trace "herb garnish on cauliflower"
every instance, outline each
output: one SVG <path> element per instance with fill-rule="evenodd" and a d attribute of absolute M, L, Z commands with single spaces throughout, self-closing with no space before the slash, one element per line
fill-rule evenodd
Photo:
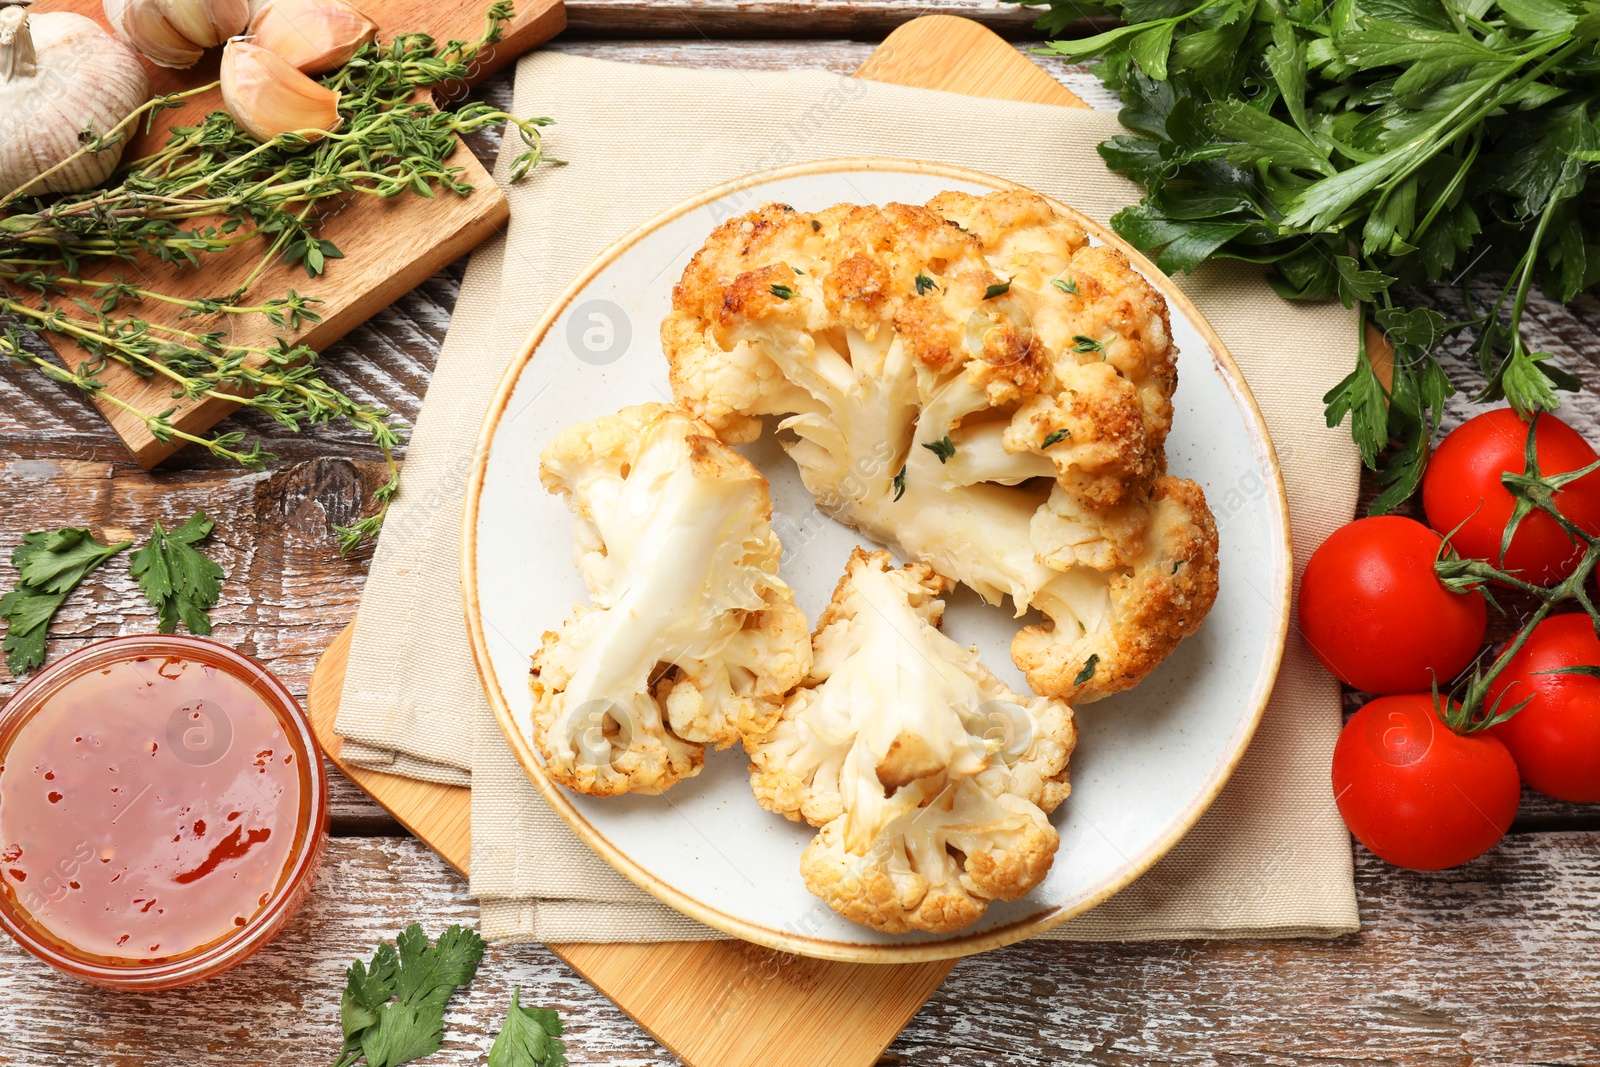
<path fill-rule="evenodd" d="M 719 226 L 686 269 L 661 332 L 677 400 L 735 445 L 760 436 L 759 416 L 776 415 L 800 440 L 786 444 L 807 486 L 827 511 L 997 602 L 1009 594 L 1019 617 L 1031 606 L 1048 618 L 1019 632 L 1011 652 L 1036 692 L 1082 702 L 1133 686 L 1199 627 L 1217 592 L 1217 532 L 1199 485 L 1163 474 L 1177 372 L 1165 301 L 1115 248 L 1090 245 L 1081 227 L 1035 194 L 1012 190 L 981 197 L 947 191 L 922 206 L 836 206 L 812 215 L 775 203 Z"/>
<path fill-rule="evenodd" d="M 765 808 L 822 829 L 803 854 L 800 867 L 809 889 L 843 916 L 886 932 L 949 932 L 978 920 L 992 899 L 1015 900 L 1038 884 L 1050 868 L 1059 840 L 1047 817 L 1068 795 L 1067 762 L 1077 737 L 1071 711 L 1060 700 L 1016 695 L 981 664 L 975 653 L 937 630 L 951 583 L 920 562 L 892 570 L 887 552 L 867 553 L 857 548 L 814 636 L 814 666 L 768 735 L 747 739 L 754 795 Z"/>
<path fill-rule="evenodd" d="M 710 427 L 678 409 L 648 403 L 565 429 L 542 452 L 541 478 L 548 491 L 563 493 L 575 514 L 575 560 L 594 603 L 580 606 L 559 632 L 548 632 L 533 660 L 533 738 L 553 779 L 587 794 L 658 793 L 700 770 L 707 744 L 721 748 L 773 726 L 785 696 L 806 674 L 812 663 L 806 621 L 777 572 L 782 547 L 770 527 L 769 483 L 748 461 L 717 441 Z"/>

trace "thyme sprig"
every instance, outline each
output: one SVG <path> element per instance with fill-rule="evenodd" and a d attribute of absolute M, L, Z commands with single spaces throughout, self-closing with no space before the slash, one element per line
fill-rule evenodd
<path fill-rule="evenodd" d="M 173 127 L 163 148 L 125 165 L 105 188 L 53 198 L 14 195 L 1 202 L 0 275 L 0 358 L 20 363 L 135 416 L 157 441 L 195 444 L 222 459 L 259 470 L 275 457 L 236 431 L 203 436 L 182 431 L 172 421 L 180 402 L 214 397 L 245 405 L 295 432 L 305 425 L 344 420 L 364 431 L 384 455 L 392 477 L 375 494 L 377 513 L 337 533 L 346 552 L 377 532 L 398 484 L 392 451 L 400 437 L 389 412 L 344 394 L 324 380 L 317 351 L 277 337 L 272 345 L 234 343 L 232 323 L 254 317 L 285 333 L 319 321 L 318 300 L 293 291 L 263 299 L 248 295 L 264 270 L 273 263 L 299 264 L 314 279 L 344 252 L 318 233 L 323 220 L 351 198 L 472 193 L 463 168 L 449 164 L 462 136 L 506 122 L 524 144 L 510 171 L 518 181 L 543 160 L 540 129 L 549 119 L 515 117 L 484 103 L 469 103 L 450 111 L 435 109 L 423 90 L 468 79 L 513 12 L 508 2 L 488 8 L 486 29 L 477 40 L 437 43 L 426 34 L 400 34 L 385 44 L 369 44 L 322 83 L 340 92 L 340 126 L 316 141 L 292 132 L 258 143 L 222 111 L 210 113 L 197 125 Z M 182 297 L 128 280 L 84 277 L 87 267 L 145 259 L 199 269 L 207 257 L 253 242 L 260 246 L 259 259 L 233 292 L 205 298 Z M 171 386 L 172 407 L 144 412 L 108 390 L 101 374 L 112 361 Z M 141 122 L 150 129 L 158 115 L 215 86 L 154 98 L 95 143 L 125 138 Z M 87 354 L 75 367 L 59 365 L 23 346 L 23 333 L 69 339 Z M 136 311 L 154 304 L 180 308 L 183 327 L 147 320 Z"/>

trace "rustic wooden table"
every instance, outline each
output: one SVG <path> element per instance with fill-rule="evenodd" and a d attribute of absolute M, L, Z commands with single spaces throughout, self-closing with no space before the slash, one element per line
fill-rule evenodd
<path fill-rule="evenodd" d="M 1023 944 L 963 961 L 890 1049 L 883 1064 L 1563 1064 L 1600 1064 L 1600 811 L 1528 796 L 1510 837 L 1480 860 L 1454 871 L 1423 875 L 1396 870 L 1355 849 L 1363 932 L 1333 941 L 1241 941 L 1103 945 Z M 259 420 L 243 420 L 281 459 L 267 474 L 245 474 L 184 453 L 154 475 L 139 470 L 90 406 L 38 377 L 10 366 L 0 372 L 0 547 L 10 550 L 24 531 L 70 525 L 138 530 L 205 508 L 218 522 L 214 551 L 229 575 L 215 636 L 266 662 L 303 696 L 317 656 L 355 613 L 369 554 L 340 558 L 328 528 L 354 520 L 381 470 L 358 436 L 334 426 L 290 436 Z M 197 987 L 154 997 L 105 993 L 57 975 L 0 938 L 0 1064 L 39 1066 L 88 1063 L 134 1067 L 329 1063 L 339 1043 L 338 1001 L 345 966 L 414 919 L 434 928 L 477 919 L 463 880 L 335 771 L 333 837 L 319 891 L 278 941 L 238 971 Z M 572 28 L 550 47 L 617 60 L 697 67 L 853 70 L 892 26 L 930 10 L 969 15 L 1022 39 L 1032 17 L 996 0 L 789 0 L 583 0 L 568 5 Z M 427 1063 L 480 1064 L 515 983 L 530 1001 L 562 1010 L 574 1064 L 658 1064 L 676 1061 L 543 947 L 492 948 L 471 991 L 451 1005 L 447 1047 Z M 423 285 L 328 353 L 329 376 L 354 394 L 415 417 L 457 294 L 461 263 Z M 1600 302 L 1587 295 L 1568 308 L 1538 303 L 1532 328 L 1540 344 L 1585 378 L 1588 391 L 1562 413 L 1600 442 Z M 52 657 L 91 640 L 154 629 L 149 606 L 122 567 L 86 587 L 57 618 Z M 1095 105 L 1111 103 L 1087 74 L 1041 58 L 1041 65 Z M 503 74 L 482 92 L 501 106 L 509 105 L 510 77 Z M 17 688 L 0 667 L 0 699 Z M 1429 296 L 1443 307 L 1456 298 L 1443 290 Z M 1452 423 L 1472 410 L 1458 399 Z"/>

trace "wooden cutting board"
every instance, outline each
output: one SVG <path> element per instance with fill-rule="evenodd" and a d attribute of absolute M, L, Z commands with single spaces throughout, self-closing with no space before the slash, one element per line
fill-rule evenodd
<path fill-rule="evenodd" d="M 226 329 L 233 344 L 268 348 L 278 336 L 320 351 L 489 237 L 510 216 L 507 201 L 478 160 L 463 145 L 450 159 L 476 191 L 465 197 L 443 192 L 431 200 L 408 194 L 385 200 L 358 194 L 329 214 L 319 233 L 346 253 L 318 278 L 310 280 L 300 266 L 269 265 L 249 292 L 260 299 L 281 296 L 290 288 L 323 301 L 314 309 L 324 321 L 287 334 L 258 315 L 232 320 L 218 316 L 183 319 L 181 327 L 198 332 Z M 162 292 L 184 297 L 212 297 L 233 291 L 257 263 L 263 247 L 259 242 L 250 242 L 204 259 L 204 271 L 147 262 L 98 266 L 85 275 L 102 281 L 125 277 Z M 379 27 L 380 43 L 400 31 L 427 32 L 441 42 L 453 38 L 471 40 L 481 36 L 490 0 L 358 0 L 358 5 Z M 504 30 L 504 38 L 475 66 L 471 82 L 481 80 L 562 30 L 567 20 L 561 0 L 516 0 L 514 17 Z M 174 405 L 169 389 L 112 361 L 99 375 L 108 392 L 146 412 L 158 413 Z M 149 469 L 175 452 L 182 442 L 163 444 L 152 437 L 143 421 L 102 398 L 96 404 L 142 466 Z M 193 125 L 224 105 L 215 90 L 162 115 L 154 132 L 134 139 L 123 156 L 128 161 L 160 148 L 173 126 Z M 145 62 L 153 95 L 189 90 L 216 80 L 220 49 L 212 49 L 193 69 L 174 71 Z M 208 398 L 181 403 L 170 421 L 181 431 L 202 435 L 238 406 L 227 401 Z M 106 24 L 101 0 L 35 0 L 32 11 L 74 11 Z M 181 308 L 138 304 L 136 313 L 152 322 L 180 325 Z M 69 340 L 51 338 L 60 357 L 74 367 L 88 355 Z"/>
<path fill-rule="evenodd" d="M 549 947 L 691 1067 L 869 1067 L 940 984 L 954 961 L 889 966 L 828 962 L 792 956 L 733 940 L 644 944 L 563 944 Z M 971 20 L 934 14 L 911 21 L 890 35 L 855 75 L 896 84 L 939 89 L 999 99 L 1087 106 L 994 33 Z M 346 669 L 352 631 L 348 627 L 321 657 L 310 686 L 309 710 L 319 742 L 336 765 L 460 872 L 467 872 L 470 859 L 470 790 L 412 780 L 347 765 L 340 758 L 341 741 L 333 729 Z"/>

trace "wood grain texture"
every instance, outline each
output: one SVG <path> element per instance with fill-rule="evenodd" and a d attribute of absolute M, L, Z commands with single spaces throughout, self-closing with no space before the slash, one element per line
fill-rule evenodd
<path fill-rule="evenodd" d="M 1420 874 L 1398 871 L 1358 851 L 1356 873 L 1365 931 L 1336 941 L 1202 942 L 1096 945 L 1033 941 L 964 960 L 879 1061 L 881 1067 L 1024 1067 L 1063 1062 L 1088 1067 L 1593 1067 L 1600 1049 L 1600 957 L 1593 951 L 1600 901 L 1600 840 L 1584 833 L 1519 836 L 1457 872 Z M 418 841 L 392 838 L 335 840 L 310 902 L 280 938 L 239 970 L 196 987 L 152 997 L 105 993 L 56 974 L 0 939 L 0 1063 L 22 1067 L 306 1067 L 330 1062 L 339 1043 L 338 1004 L 345 966 L 414 920 L 436 933 L 448 924 L 477 922 L 462 878 Z M 547 949 L 526 945 L 491 948 L 471 988 L 450 1004 L 446 1048 L 423 1062 L 430 1067 L 480 1067 L 515 984 L 525 1003 L 557 1007 L 565 1020 L 571 1061 L 580 1067 L 666 1065 L 679 1063 Z M 744 999 L 702 998 L 703 1011 L 724 1011 L 726 1029 L 739 1029 L 777 965 L 753 950 Z M 793 1042 L 807 1045 L 835 1021 L 818 1017 L 795 1029 Z"/>
<path fill-rule="evenodd" d="M 247 303 L 277 297 L 292 289 L 321 301 L 315 309 L 323 321 L 289 332 L 258 317 L 205 316 L 183 319 L 183 309 L 164 305 L 140 305 L 137 313 L 151 322 L 199 332 L 223 330 L 232 345 L 270 349 L 278 338 L 321 350 L 476 246 L 506 223 L 510 207 L 484 167 L 466 146 L 459 146 L 448 161 L 475 190 L 469 195 L 446 194 L 430 200 L 407 194 L 387 200 L 352 194 L 323 206 L 318 234 L 345 252 L 320 278 L 307 278 L 301 266 L 271 263 L 248 290 Z M 203 298 L 236 292 L 256 268 L 266 244 L 254 240 L 206 257 L 203 268 L 153 262 L 91 264 L 84 272 L 85 279 L 101 282 L 123 279 L 174 297 Z M 98 374 L 108 394 L 150 415 L 177 405 L 170 422 L 185 433 L 203 434 L 237 407 L 217 396 L 174 402 L 168 380 L 143 377 L 114 361 Z M 485 5 L 478 0 L 374 0 L 364 6 L 385 39 L 400 29 L 430 32 L 438 39 L 473 39 L 483 31 Z M 560 0 L 522 0 L 505 39 L 479 61 L 473 76 L 479 80 L 562 29 L 566 21 Z M 140 465 L 148 469 L 170 457 L 183 442 L 154 439 L 143 419 L 101 396 L 93 400 Z M 133 140 L 128 159 L 159 148 L 173 126 L 196 124 L 223 104 L 215 89 L 162 116 L 154 131 Z M 215 80 L 218 54 L 214 51 L 192 70 L 176 71 L 144 62 L 154 94 L 194 89 Z M 37 0 L 36 11 L 70 10 L 105 22 L 101 0 Z M 89 360 L 89 354 L 67 338 L 49 338 L 62 360 L 72 367 Z M 251 365 L 265 365 L 261 355 Z"/>
<path fill-rule="evenodd" d="M 1041 39 L 1043 35 L 1032 27 L 1040 12 L 1001 0 L 578 0 L 567 4 L 568 23 L 575 34 L 604 38 L 632 37 L 849 38 L 877 41 L 903 23 L 927 14 L 944 14 L 971 19 L 1007 37 Z"/>
<path fill-rule="evenodd" d="M 985 98 L 1086 108 L 1090 106 L 1034 64 L 1027 62 L 988 29 L 970 19 L 932 13 L 907 22 L 890 33 L 854 73 L 857 78 L 911 87 L 932 88 Z"/>

